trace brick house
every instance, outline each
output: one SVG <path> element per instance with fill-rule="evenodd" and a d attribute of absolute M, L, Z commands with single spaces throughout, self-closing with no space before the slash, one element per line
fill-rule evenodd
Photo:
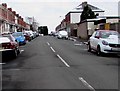
<path fill-rule="evenodd" d="M 25 29 L 27 29 L 28 25 L 26 27 L 26 23 L 22 17 L 18 14 L 16 14 L 16 11 L 13 11 L 12 8 L 7 8 L 7 4 L 6 3 L 2 3 L 1 5 L 0 3 L 0 33 L 7 32 L 14 32 L 18 30 L 19 29 L 21 31 Z"/>

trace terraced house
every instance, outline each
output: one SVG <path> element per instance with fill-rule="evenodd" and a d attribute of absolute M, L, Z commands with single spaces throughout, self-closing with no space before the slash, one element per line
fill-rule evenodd
<path fill-rule="evenodd" d="M 13 11 L 12 8 L 8 8 L 6 3 L 2 3 L 1 5 L 0 3 L 0 33 L 8 32 L 23 31 L 25 29 L 29 29 L 29 24 L 26 23 L 22 17 L 18 14 L 16 14 L 16 11 Z"/>

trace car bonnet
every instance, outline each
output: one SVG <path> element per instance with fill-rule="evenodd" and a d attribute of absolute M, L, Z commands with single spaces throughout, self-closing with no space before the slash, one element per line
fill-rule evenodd
<path fill-rule="evenodd" d="M 102 40 L 104 40 L 108 42 L 108 43 L 115 44 L 120 44 L 120 37 L 119 39 L 117 35 L 111 35 L 107 38 L 102 38 Z"/>

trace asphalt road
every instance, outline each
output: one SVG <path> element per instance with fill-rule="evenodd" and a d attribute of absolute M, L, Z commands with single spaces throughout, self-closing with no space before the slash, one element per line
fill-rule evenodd
<path fill-rule="evenodd" d="M 58 39 L 54 37 L 48 36 L 41 36 L 37 38 L 28 43 L 24 46 L 21 46 L 21 52 L 19 56 L 15 59 L 10 60 L 6 60 L 9 61 L 4 63 L 6 64 L 2 64 L 2 89 L 79 89 L 79 91 L 81 91 L 84 89 L 88 89 L 88 91 L 96 91 L 101 89 L 101 90 L 105 91 L 106 88 L 107 90 L 108 91 L 112 91 L 114 89 L 118 89 L 119 86 L 118 81 L 118 69 L 118 65 L 119 59 L 120 57 L 112 55 L 107 55 L 103 57 L 101 57 L 97 56 L 94 52 L 92 53 L 87 52 L 87 48 L 86 45 L 80 42 L 76 41 Z"/>

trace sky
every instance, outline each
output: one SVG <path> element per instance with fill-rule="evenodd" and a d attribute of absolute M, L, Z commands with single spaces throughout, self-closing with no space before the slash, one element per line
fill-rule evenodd
<path fill-rule="evenodd" d="M 25 17 L 34 17 L 35 19 L 39 24 L 40 26 L 44 25 L 49 27 L 47 28 L 51 31 L 54 31 L 56 26 L 60 24 L 61 20 L 64 19 L 65 15 L 71 10 L 78 6 L 78 4 L 79 6 L 82 2 L 87 1 L 89 5 L 90 4 L 99 8 L 105 11 L 105 15 L 108 16 L 118 16 L 118 4 L 119 0 L 0 0 L 0 4 L 3 3 L 7 3 L 9 9 L 10 7 L 14 10 L 12 11 L 15 11 L 21 16 L 25 19 Z"/>

